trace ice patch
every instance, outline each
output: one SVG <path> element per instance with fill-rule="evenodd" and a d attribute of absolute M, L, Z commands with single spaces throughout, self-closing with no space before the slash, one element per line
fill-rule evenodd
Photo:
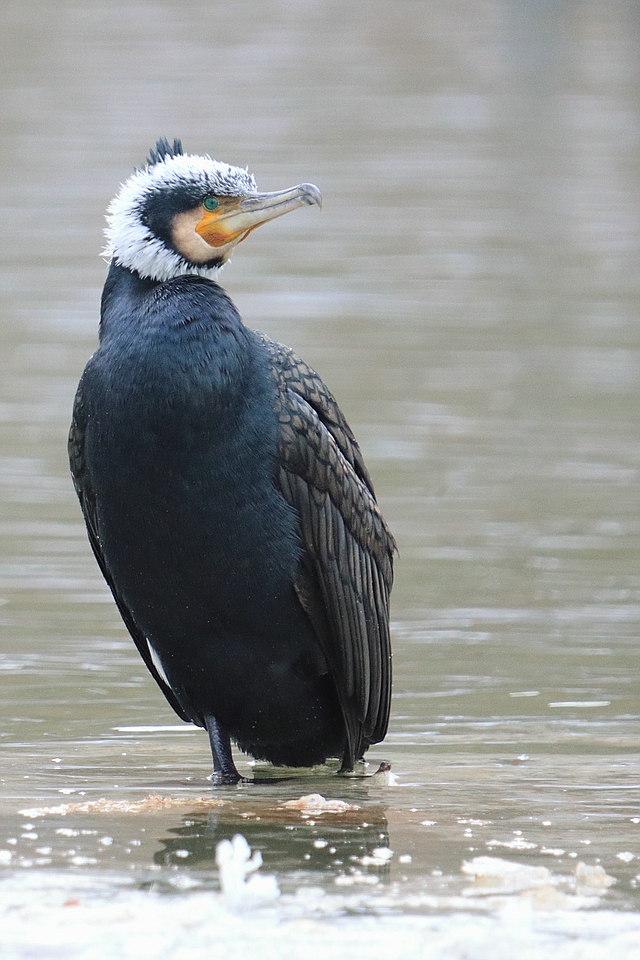
<path fill-rule="evenodd" d="M 529 903 L 535 909 L 545 911 L 570 910 L 596 906 L 600 898 L 616 881 L 599 865 L 589 865 L 579 862 L 573 875 L 554 874 L 546 867 L 523 864 L 492 857 L 483 856 L 463 863 L 462 872 L 474 878 L 472 884 L 463 891 L 463 897 L 482 897 L 498 895 L 526 894 Z M 566 892 L 557 888 L 565 886 Z"/>
<path fill-rule="evenodd" d="M 462 864 L 462 872 L 474 878 L 474 883 L 463 891 L 465 896 L 483 896 L 489 893 L 512 893 L 534 888 L 551 883 L 552 875 L 547 867 L 526 865 L 491 857 L 481 856 Z"/>
<path fill-rule="evenodd" d="M 253 875 L 262 865 L 262 857 L 260 851 L 251 852 L 249 845 L 242 835 L 236 834 L 232 841 L 224 840 L 216 846 L 216 860 L 219 870 L 222 892 L 227 902 L 235 907 L 250 907 L 275 900 L 281 895 L 275 877 L 271 875 Z"/>

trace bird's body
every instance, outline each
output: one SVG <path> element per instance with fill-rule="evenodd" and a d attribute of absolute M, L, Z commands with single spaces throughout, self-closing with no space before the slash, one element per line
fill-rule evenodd
<path fill-rule="evenodd" d="M 164 276 L 144 276 L 115 251 L 103 295 L 100 346 L 87 365 L 78 389 L 70 438 L 71 467 L 94 552 L 141 655 L 176 712 L 209 731 L 217 779 L 230 783 L 237 779 L 228 738 L 256 758 L 304 767 L 338 755 L 346 769 L 386 732 L 390 692 L 388 609 L 393 541 L 378 510 L 359 449 L 333 397 L 315 373 L 288 349 L 245 327 L 231 301 L 201 265 Z M 176 149 L 151 160 L 146 172 L 182 154 Z"/>

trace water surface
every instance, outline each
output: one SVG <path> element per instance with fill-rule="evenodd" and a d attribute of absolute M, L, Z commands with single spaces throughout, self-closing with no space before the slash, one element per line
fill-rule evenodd
<path fill-rule="evenodd" d="M 207 956 L 211 942 L 286 956 L 312 944 L 318 956 L 468 956 L 559 956 L 581 943 L 595 956 L 637 957 L 640 864 L 638 462 L 638 307 L 640 250 L 638 20 L 633 3 L 356 3 L 266 3 L 46 3 L 6 4 L 0 32 L 3 109 L 0 355 L 0 900 L 7 957 L 139 956 L 138 939 L 153 956 Z M 95 345 L 99 296 L 106 268 L 100 257 L 103 210 L 115 191 L 159 135 L 183 137 L 186 148 L 251 168 L 263 190 L 311 180 L 323 189 L 324 206 L 268 225 L 244 243 L 221 279 L 249 325 L 293 346 L 328 381 L 361 441 L 381 504 L 400 545 L 393 599 L 394 707 L 388 739 L 371 751 L 370 774 L 385 759 L 398 779 L 341 780 L 329 769 L 223 792 L 224 806 L 132 814 L 74 813 L 27 817 L 19 811 L 88 800 L 211 797 L 207 737 L 176 719 L 142 665 L 92 559 L 68 475 L 64 444 L 76 382 Z M 239 919 L 220 898 L 215 846 L 241 831 L 279 883 L 282 898 Z M 471 896 L 462 864 L 482 855 L 545 868 L 567 901 L 535 900 L 531 891 L 491 898 Z M 351 820 L 282 815 L 282 802 L 316 791 L 360 807 Z M 617 883 L 590 892 L 591 905 L 577 902 L 576 864 L 602 868 Z M 394 851 L 384 867 L 361 862 L 379 847 Z"/>

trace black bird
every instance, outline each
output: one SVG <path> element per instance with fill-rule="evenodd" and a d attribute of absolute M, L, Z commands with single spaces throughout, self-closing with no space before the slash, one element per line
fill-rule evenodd
<path fill-rule="evenodd" d="M 359 447 L 335 400 L 318 375 L 289 348 L 245 327 L 233 303 L 213 278 L 235 248 L 256 226 L 301 206 L 321 203 L 320 191 L 309 183 L 276 193 L 258 193 L 253 175 L 205 156 L 184 155 L 180 141 L 160 140 L 109 206 L 107 236 L 111 262 L 102 297 L 99 347 L 85 368 L 76 396 L 69 442 L 71 470 L 95 556 L 142 658 L 178 716 L 208 730 L 216 783 L 235 783 L 240 779 L 232 759 L 230 737 L 245 752 L 278 765 L 309 766 L 337 756 L 346 771 L 386 734 L 390 706 L 391 674 L 388 611 L 395 543 L 380 513 Z"/>

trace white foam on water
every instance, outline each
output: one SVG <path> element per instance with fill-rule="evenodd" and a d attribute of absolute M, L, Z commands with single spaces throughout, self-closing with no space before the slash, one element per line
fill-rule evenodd
<path fill-rule="evenodd" d="M 607 911 L 538 913 L 527 903 L 516 898 L 494 914 L 482 915 L 461 911 L 428 915 L 345 915 L 354 906 L 349 896 L 333 898 L 329 917 L 319 908 L 323 897 L 308 890 L 304 897 L 283 898 L 266 906 L 238 909 L 221 894 L 196 892 L 167 896 L 130 890 L 108 898 L 77 890 L 74 897 L 68 896 L 69 877 L 51 876 L 46 889 L 10 882 L 1 899 L 0 952 L 4 960 L 22 960 L 35 956 L 42 960 L 96 960 L 131 960 L 143 956 L 152 960 L 207 960 L 216 955 L 232 960 L 258 955 L 261 960 L 343 960 L 544 960 L 636 960 L 640 953 L 640 914 Z"/>
<path fill-rule="evenodd" d="M 481 856 L 463 864 L 462 871 L 475 882 L 461 897 L 404 896 L 396 889 L 371 893 L 371 885 L 333 894 L 309 886 L 293 894 L 281 895 L 274 877 L 257 874 L 263 860 L 240 835 L 218 844 L 216 859 L 220 870 L 221 893 L 195 889 L 189 884 L 174 883 L 175 895 L 140 891 L 129 878 L 50 871 L 6 874 L 0 885 L 0 955 L 3 959 L 76 960 L 208 960 L 217 955 L 233 960 L 255 955 L 264 960 L 468 960 L 636 960 L 640 953 L 640 913 L 579 909 L 596 903 L 613 881 L 601 867 L 578 865 L 572 879 L 546 869 Z M 569 893 L 557 890 L 557 884 L 570 884 Z"/>

